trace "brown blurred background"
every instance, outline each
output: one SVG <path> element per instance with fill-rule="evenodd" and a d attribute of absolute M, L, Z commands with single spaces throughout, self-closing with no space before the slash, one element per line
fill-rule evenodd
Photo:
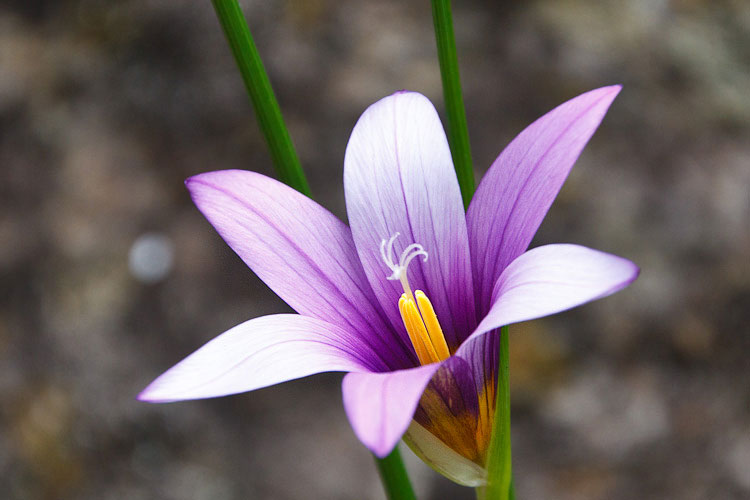
<path fill-rule="evenodd" d="M 245 92 L 209 1 L 2 0 L 0 8 L 0 496 L 5 499 L 376 499 L 384 497 L 370 456 L 351 432 L 342 409 L 338 374 L 323 375 L 235 397 L 158 406 L 134 401 L 136 393 L 163 371 L 223 330 L 253 316 L 288 310 L 238 259 L 194 208 L 181 182 L 189 175 L 216 169 L 241 168 L 274 174 Z M 746 0 L 454 1 L 456 32 L 477 177 L 520 129 L 554 106 L 594 87 L 621 82 L 625 88 L 576 166 L 532 245 L 571 241 L 626 256 L 642 266 L 642 277 L 630 288 L 610 298 L 558 316 L 515 327 L 511 334 L 514 468 L 519 499 L 740 499 L 750 497 L 750 8 Z M 429 1 L 254 0 L 242 2 L 317 200 L 345 219 L 342 179 L 343 152 L 355 119 L 370 103 L 400 88 L 422 91 L 443 111 Z M 473 492 L 445 481 L 406 452 L 420 498 L 473 498 Z"/>

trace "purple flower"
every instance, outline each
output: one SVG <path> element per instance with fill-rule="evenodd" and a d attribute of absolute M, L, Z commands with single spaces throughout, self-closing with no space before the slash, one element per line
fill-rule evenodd
<path fill-rule="evenodd" d="M 252 319 L 223 333 L 159 377 L 138 396 L 143 401 L 162 402 L 213 397 L 243 392 L 324 371 L 349 371 L 343 381 L 343 402 L 354 432 L 367 447 L 381 458 L 390 452 L 402 436 L 415 452 L 434 468 L 463 485 L 482 485 L 494 409 L 499 327 L 560 312 L 620 290 L 638 277 L 638 268 L 628 260 L 577 245 L 553 244 L 526 250 L 567 175 L 621 87 L 615 86 L 593 90 L 561 105 L 529 126 L 507 147 L 488 170 L 465 214 L 446 137 L 433 105 L 421 94 L 400 91 L 370 106 L 356 124 L 346 150 L 344 180 L 349 227 L 312 200 L 268 177 L 248 171 L 217 171 L 191 177 L 186 183 L 196 205 L 230 246 L 266 284 L 300 314 L 273 315 Z"/>

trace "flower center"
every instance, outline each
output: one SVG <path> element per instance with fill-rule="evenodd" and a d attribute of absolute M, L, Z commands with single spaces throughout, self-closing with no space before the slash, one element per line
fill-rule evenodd
<path fill-rule="evenodd" d="M 393 243 L 400 233 L 396 232 L 388 241 L 382 239 L 380 249 L 381 257 L 392 273 L 387 279 L 400 281 L 404 291 L 398 302 L 399 311 L 410 339 L 421 365 L 441 361 L 449 357 L 450 353 L 437 317 L 431 302 L 423 291 L 417 290 L 413 293 L 407 278 L 407 269 L 410 262 L 419 255 L 423 255 L 423 261 L 427 261 L 429 255 L 420 244 L 414 243 L 406 247 L 401 254 L 397 265 L 393 258 Z"/>

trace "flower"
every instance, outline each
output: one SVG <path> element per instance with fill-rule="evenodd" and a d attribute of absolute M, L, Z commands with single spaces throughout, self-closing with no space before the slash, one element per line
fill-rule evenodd
<path fill-rule="evenodd" d="M 638 277 L 638 268 L 628 260 L 577 245 L 552 244 L 525 251 L 574 163 L 621 87 L 613 86 L 590 91 L 559 106 L 526 128 L 497 158 L 482 181 L 465 213 L 446 137 L 433 105 L 421 94 L 401 91 L 370 106 L 355 125 L 345 154 L 344 187 L 350 228 L 314 201 L 275 180 L 253 172 L 232 170 L 204 173 L 185 181 L 195 204 L 237 254 L 275 292 L 299 314 L 272 315 L 248 320 L 219 336 L 153 381 L 138 397 L 143 401 L 164 402 L 220 396 L 248 391 L 324 371 L 344 371 L 343 396 L 345 409 L 356 435 L 376 456 L 385 457 L 403 436 L 415 452 L 437 470 L 463 485 L 477 486 L 485 483 L 485 464 L 495 400 L 499 327 L 552 314 L 619 291 Z"/>

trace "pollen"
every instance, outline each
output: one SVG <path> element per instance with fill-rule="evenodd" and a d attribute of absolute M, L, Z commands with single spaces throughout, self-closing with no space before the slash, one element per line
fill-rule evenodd
<path fill-rule="evenodd" d="M 380 249 L 382 259 L 392 272 L 388 279 L 400 281 L 404 291 L 398 302 L 399 311 L 410 340 L 421 365 L 437 362 L 449 358 L 450 354 L 443 332 L 432 304 L 425 293 L 420 289 L 413 293 L 408 281 L 407 270 L 409 264 L 416 256 L 423 256 L 423 261 L 427 261 L 429 255 L 420 244 L 414 243 L 408 246 L 402 251 L 398 264 L 395 264 L 393 257 L 393 243 L 400 233 L 396 233 L 387 241 L 382 239 Z"/>

